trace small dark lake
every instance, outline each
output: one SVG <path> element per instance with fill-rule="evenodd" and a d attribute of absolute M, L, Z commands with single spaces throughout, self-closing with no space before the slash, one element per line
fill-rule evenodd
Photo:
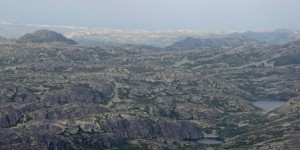
<path fill-rule="evenodd" d="M 196 141 L 198 142 L 197 143 L 203 144 L 212 145 L 222 144 L 223 142 L 219 140 L 213 139 L 200 139 Z"/>
<path fill-rule="evenodd" d="M 277 108 L 283 105 L 284 104 L 286 103 L 282 101 L 255 101 L 257 102 L 252 102 L 253 105 L 264 110 L 265 110 L 269 111 Z"/>

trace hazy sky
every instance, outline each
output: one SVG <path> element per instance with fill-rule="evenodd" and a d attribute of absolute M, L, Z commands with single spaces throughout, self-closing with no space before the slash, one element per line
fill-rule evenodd
<path fill-rule="evenodd" d="M 176 29 L 220 30 L 243 29 L 289 28 L 292 29 L 300 29 L 300 0 L 0 0 L 0 20 L 7 20 L 30 24 L 72 25 L 75 26 L 100 27 L 128 29 L 142 29 L 153 30 Z"/>

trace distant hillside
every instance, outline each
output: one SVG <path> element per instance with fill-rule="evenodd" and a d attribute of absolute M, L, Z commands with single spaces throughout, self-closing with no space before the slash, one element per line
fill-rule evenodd
<path fill-rule="evenodd" d="M 230 34 L 228 37 L 234 38 L 251 39 L 256 40 L 263 41 L 275 44 L 282 44 L 299 39 L 300 39 L 300 31 L 294 30 L 286 30 L 280 29 L 282 30 L 277 29 L 279 30 L 261 31 L 249 31 L 240 33 L 238 32 Z"/>
<path fill-rule="evenodd" d="M 294 65 L 299 65 L 300 63 L 300 40 L 299 40 L 288 43 L 282 46 L 281 47 L 282 50 L 280 54 L 275 58 L 270 61 L 274 61 L 274 65 L 277 66 Z"/>
<path fill-rule="evenodd" d="M 249 45 L 254 46 L 258 44 L 261 45 L 267 43 L 263 43 L 258 41 L 244 39 L 232 38 L 198 38 L 188 37 L 175 43 L 169 46 L 165 47 L 165 50 L 189 50 L 203 48 L 236 48 L 242 46 L 247 46 Z"/>
<path fill-rule="evenodd" d="M 2 41 L 7 40 L 7 39 L 0 36 L 0 41 Z"/>
<path fill-rule="evenodd" d="M 129 47 L 137 49 L 144 49 L 152 51 L 160 51 L 164 49 L 159 47 L 148 45 L 140 45 L 128 44 L 124 44 L 121 46 L 128 47 Z"/>
<path fill-rule="evenodd" d="M 6 43 L 11 43 L 12 41 L 8 39 L 4 38 L 0 36 L 0 43 L 3 43 L 1 44 L 5 43 L 8 44 Z"/>
<path fill-rule="evenodd" d="M 62 34 L 53 31 L 47 30 L 39 30 L 32 33 L 28 33 L 21 37 L 16 41 L 19 43 L 50 43 L 54 42 L 63 43 L 71 44 L 72 45 L 77 44 L 76 42 L 63 36 Z"/>

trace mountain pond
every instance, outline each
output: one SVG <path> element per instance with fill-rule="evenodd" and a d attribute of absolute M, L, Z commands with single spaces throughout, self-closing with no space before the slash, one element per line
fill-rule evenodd
<path fill-rule="evenodd" d="M 197 143 L 211 145 L 216 145 L 224 143 L 223 142 L 219 140 L 213 139 L 203 138 L 205 139 L 201 139 L 197 140 Z"/>
<path fill-rule="evenodd" d="M 284 104 L 286 103 L 282 101 L 255 101 L 257 102 L 252 102 L 253 105 L 264 110 L 269 111 L 277 108 L 283 105 Z"/>

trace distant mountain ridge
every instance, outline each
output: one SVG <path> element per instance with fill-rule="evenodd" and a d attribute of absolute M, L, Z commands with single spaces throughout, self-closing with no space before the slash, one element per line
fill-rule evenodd
<path fill-rule="evenodd" d="M 300 31 L 293 29 L 275 29 L 245 30 L 217 30 L 213 31 L 195 30 L 164 30 L 158 31 L 136 30 L 123 30 L 119 29 L 99 28 L 93 28 L 70 26 L 48 25 L 28 24 L 13 22 L 3 20 L 0 23 L 0 34 L 1 36 L 9 39 L 14 38 L 18 38 L 24 35 L 24 34 L 33 32 L 37 30 L 43 29 L 47 29 L 53 31 L 61 33 L 66 37 L 75 41 L 81 44 L 94 44 L 106 46 L 119 46 L 124 44 L 143 45 L 147 45 L 159 47 L 163 48 L 172 44 L 186 37 L 205 38 L 235 38 L 250 39 L 268 42 L 274 44 L 284 44 L 295 40 L 300 39 Z"/>
<path fill-rule="evenodd" d="M 69 38 L 73 39 L 79 43 L 89 43 L 93 40 L 92 44 L 96 42 L 100 45 L 106 45 L 106 43 L 134 44 L 135 45 L 147 45 L 159 47 L 165 47 L 171 45 L 171 44 L 188 37 L 211 39 L 220 38 L 224 38 L 249 39 L 253 40 L 266 42 L 274 44 L 284 44 L 295 40 L 300 39 L 300 31 L 291 29 L 276 29 L 260 30 L 238 31 L 200 31 L 196 30 L 170 31 L 156 31 L 152 32 L 148 31 L 130 31 L 102 29 L 97 29 L 93 30 L 89 30 L 75 31 L 75 32 L 64 34 Z"/>
<path fill-rule="evenodd" d="M 300 39 L 300 31 L 295 30 L 281 29 L 276 29 L 278 30 L 262 31 L 254 31 L 238 32 L 228 35 L 228 37 L 234 38 L 251 39 L 256 40 L 263 41 L 275 44 L 282 44 L 299 39 Z"/>
<path fill-rule="evenodd" d="M 64 43 L 72 45 L 74 45 L 78 43 L 73 40 L 69 39 L 65 37 L 61 34 L 53 31 L 47 30 L 39 30 L 32 33 L 28 33 L 21 37 L 17 40 L 15 41 L 18 43 L 51 43 L 53 42 Z"/>
<path fill-rule="evenodd" d="M 254 40 L 243 39 L 237 38 L 198 38 L 188 37 L 184 39 L 176 42 L 173 44 L 164 48 L 166 50 L 172 50 L 170 51 L 177 50 L 189 50 L 203 48 L 236 48 L 241 46 L 245 46 L 252 45 L 252 46 L 259 45 L 263 45 L 268 43 L 266 43 Z"/>

